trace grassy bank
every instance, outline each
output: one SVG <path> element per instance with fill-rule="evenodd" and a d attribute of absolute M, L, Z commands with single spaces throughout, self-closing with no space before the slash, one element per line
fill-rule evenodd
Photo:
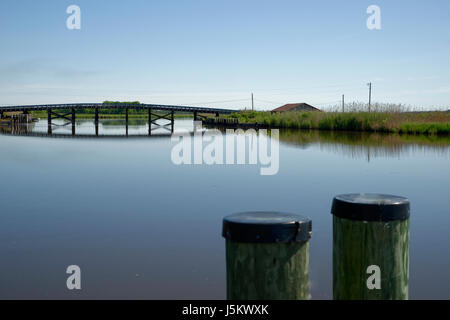
<path fill-rule="evenodd" d="M 275 128 L 304 129 L 333 130 L 331 131 L 354 131 L 377 132 L 418 134 L 450 134 L 450 112 L 401 112 L 350 112 L 346 113 L 330 112 L 287 112 L 279 113 L 248 111 L 233 114 L 227 117 L 237 118 L 240 123 L 256 123 L 266 125 Z"/>

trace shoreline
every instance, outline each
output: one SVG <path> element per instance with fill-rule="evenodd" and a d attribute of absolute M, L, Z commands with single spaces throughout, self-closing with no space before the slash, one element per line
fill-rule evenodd
<path fill-rule="evenodd" d="M 281 113 L 254 111 L 245 111 L 220 118 L 208 118 L 202 122 L 206 125 L 212 125 L 220 127 L 251 129 L 300 129 L 309 130 L 332 131 L 366 132 L 373 133 L 385 133 L 446 135 L 450 135 L 450 113 L 445 111 L 436 111 L 419 113 L 397 112 L 399 113 L 374 112 L 370 113 L 366 112 L 340 113 L 334 112 L 285 112 Z"/>

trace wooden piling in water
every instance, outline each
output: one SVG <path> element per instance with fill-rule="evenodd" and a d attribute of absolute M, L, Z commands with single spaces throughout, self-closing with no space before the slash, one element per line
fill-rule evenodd
<path fill-rule="evenodd" d="M 374 194 L 349 194 L 335 197 L 332 204 L 333 224 L 333 299 L 344 300 L 403 300 L 408 299 L 409 265 L 409 223 L 410 207 L 409 200 L 403 197 Z"/>
<path fill-rule="evenodd" d="M 311 236 L 311 220 L 302 216 L 275 212 L 246 212 L 225 217 L 223 221 L 223 230 L 222 234 L 226 241 L 227 299 L 234 300 L 303 300 L 309 298 L 309 280 L 308 276 L 309 260 L 309 240 Z"/>
<path fill-rule="evenodd" d="M 76 120 L 75 115 L 75 108 L 72 108 L 71 120 L 72 128 L 72 135 L 75 135 L 76 134 L 75 129 L 76 131 L 75 127 L 75 123 L 76 125 L 75 120 Z"/>
<path fill-rule="evenodd" d="M 47 110 L 48 126 L 48 134 L 51 135 L 52 133 L 52 109 L 50 108 L 48 109 Z"/>
<path fill-rule="evenodd" d="M 148 110 L 148 126 L 149 124 L 148 131 L 148 135 L 151 136 L 152 132 L 151 133 L 152 125 L 152 110 L 150 107 Z"/>
<path fill-rule="evenodd" d="M 98 125 L 99 121 L 99 110 L 97 106 L 95 109 L 95 124 Z"/>
<path fill-rule="evenodd" d="M 127 106 L 125 110 L 126 112 L 126 136 L 128 136 L 128 132 L 129 116 L 129 110 Z"/>

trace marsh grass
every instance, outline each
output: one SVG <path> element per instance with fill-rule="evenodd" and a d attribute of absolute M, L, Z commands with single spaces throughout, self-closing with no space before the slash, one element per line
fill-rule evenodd
<path fill-rule="evenodd" d="M 396 133 L 421 134 L 450 134 L 450 113 L 444 111 L 422 112 L 389 112 L 385 111 L 375 112 L 300 112 L 295 111 L 278 113 L 250 111 L 243 111 L 229 116 L 238 119 L 240 123 L 256 123 L 275 128 L 306 129 L 313 129 L 339 131 L 355 131 Z"/>
<path fill-rule="evenodd" d="M 398 103 L 384 103 L 374 102 L 371 106 L 371 112 L 386 113 L 410 112 L 417 111 L 424 111 L 422 110 L 415 110 L 412 106 L 404 104 Z M 355 101 L 357 102 L 346 103 L 344 107 L 344 111 L 353 113 L 368 112 L 368 104 L 364 102 Z M 331 107 L 326 111 L 333 112 L 342 112 L 342 105 L 336 105 Z"/>

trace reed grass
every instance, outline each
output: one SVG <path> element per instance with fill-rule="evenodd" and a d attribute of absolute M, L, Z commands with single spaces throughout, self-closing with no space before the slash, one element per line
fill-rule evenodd
<path fill-rule="evenodd" d="M 300 112 L 294 111 L 277 113 L 252 111 L 243 111 L 229 116 L 238 119 L 240 123 L 256 123 L 268 126 L 274 128 L 309 129 L 340 131 L 381 132 L 416 134 L 450 134 L 450 112 L 443 111 L 421 112 L 363 112 Z"/>

